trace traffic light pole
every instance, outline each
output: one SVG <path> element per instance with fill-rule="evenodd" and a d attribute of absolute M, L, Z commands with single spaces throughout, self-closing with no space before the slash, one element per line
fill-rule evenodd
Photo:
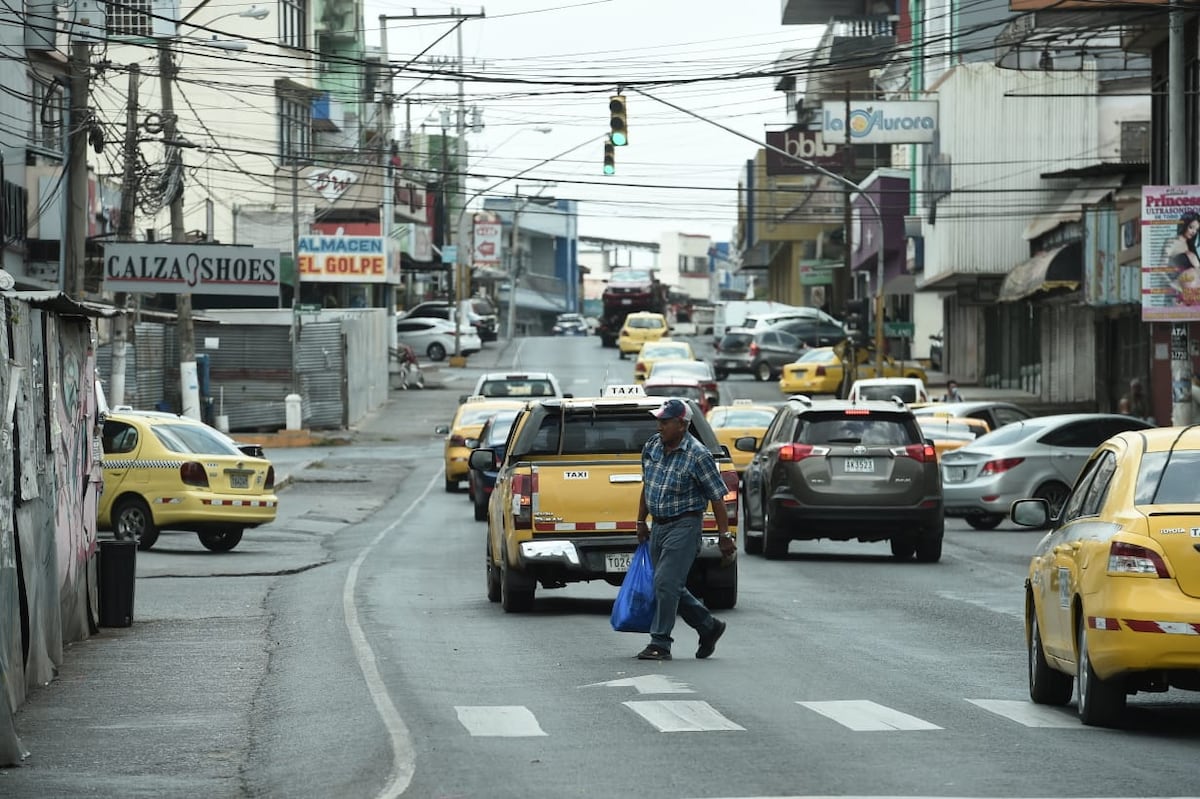
<path fill-rule="evenodd" d="M 877 221 L 878 229 L 879 250 L 877 261 L 875 293 L 876 343 L 876 366 L 878 375 L 883 376 L 883 331 L 882 327 L 883 313 L 883 294 L 885 247 L 885 232 L 883 219 L 878 204 L 864 191 L 860 185 L 812 162 L 722 124 L 698 113 L 652 95 L 636 87 L 628 87 L 626 91 L 631 91 L 746 140 L 795 162 L 799 163 L 816 172 L 860 193 L 873 212 Z"/>

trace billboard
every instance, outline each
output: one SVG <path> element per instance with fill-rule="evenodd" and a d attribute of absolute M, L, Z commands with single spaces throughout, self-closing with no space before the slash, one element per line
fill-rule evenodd
<path fill-rule="evenodd" d="M 491 219 L 483 215 L 478 215 L 474 220 L 473 231 L 474 235 L 470 261 L 473 268 L 487 268 L 498 269 L 501 265 L 502 243 L 502 223 L 497 219 Z"/>
<path fill-rule="evenodd" d="M 822 103 L 822 136 L 829 142 L 844 142 L 848 127 L 851 144 L 877 144 L 932 143 L 938 130 L 938 103 L 934 101 L 851 101 L 848 116 L 845 102 Z"/>
<path fill-rule="evenodd" d="M 1197 244 L 1200 233 L 1200 185 L 1181 186 L 1144 186 L 1142 194 L 1142 272 L 1141 291 L 1142 319 L 1147 322 L 1200 321 L 1200 255 Z"/>
<path fill-rule="evenodd" d="M 379 236 L 323 235 L 309 235 L 300 237 L 298 248 L 300 275 L 302 282 L 329 282 L 384 283 L 389 282 L 383 237 Z"/>
<path fill-rule="evenodd" d="M 184 294 L 193 293 L 230 295 L 279 296 L 279 250 L 234 246 L 157 243 L 105 243 L 104 248 L 104 268 L 101 290 L 116 292 Z"/>
<path fill-rule="evenodd" d="M 825 143 L 820 132 L 806 130 L 797 125 L 782 131 L 770 131 L 766 133 L 766 144 L 830 171 L 841 173 L 843 165 L 843 154 L 837 143 Z M 785 156 L 774 150 L 768 148 L 765 154 L 766 174 L 770 176 L 796 174 L 811 174 L 815 171 L 808 166 Z"/>

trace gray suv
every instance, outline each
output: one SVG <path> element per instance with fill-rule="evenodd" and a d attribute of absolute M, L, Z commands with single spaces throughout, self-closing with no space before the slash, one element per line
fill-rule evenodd
<path fill-rule="evenodd" d="M 764 381 L 777 377 L 782 371 L 783 366 L 798 359 L 806 350 L 804 343 L 793 334 L 775 328 L 730 328 L 715 346 L 717 351 L 713 358 L 713 370 L 717 380 L 724 380 L 730 373 L 750 373 L 759 381 Z"/>
<path fill-rule="evenodd" d="M 900 560 L 939 561 L 944 531 L 944 510 L 940 472 L 933 444 L 925 439 L 911 411 L 900 402 L 819 400 L 794 395 L 778 410 L 759 447 L 753 437 L 738 438 L 734 444 L 737 450 L 755 453 L 743 476 L 745 552 L 778 559 L 786 555 L 790 540 L 890 541 L 892 555 Z"/>

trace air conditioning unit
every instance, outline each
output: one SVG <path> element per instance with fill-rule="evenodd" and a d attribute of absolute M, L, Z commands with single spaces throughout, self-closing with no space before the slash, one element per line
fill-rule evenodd
<path fill-rule="evenodd" d="M 107 25 L 107 13 L 108 3 L 101 0 L 75 0 L 72 9 L 73 13 L 70 19 L 69 34 L 72 39 L 103 41 L 106 37 Z"/>

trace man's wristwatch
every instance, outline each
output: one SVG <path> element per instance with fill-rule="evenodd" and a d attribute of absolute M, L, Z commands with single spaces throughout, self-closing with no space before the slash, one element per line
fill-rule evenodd
<path fill-rule="evenodd" d="M 720 538 L 728 539 L 732 540 L 734 538 L 732 534 L 727 531 L 720 534 Z"/>

